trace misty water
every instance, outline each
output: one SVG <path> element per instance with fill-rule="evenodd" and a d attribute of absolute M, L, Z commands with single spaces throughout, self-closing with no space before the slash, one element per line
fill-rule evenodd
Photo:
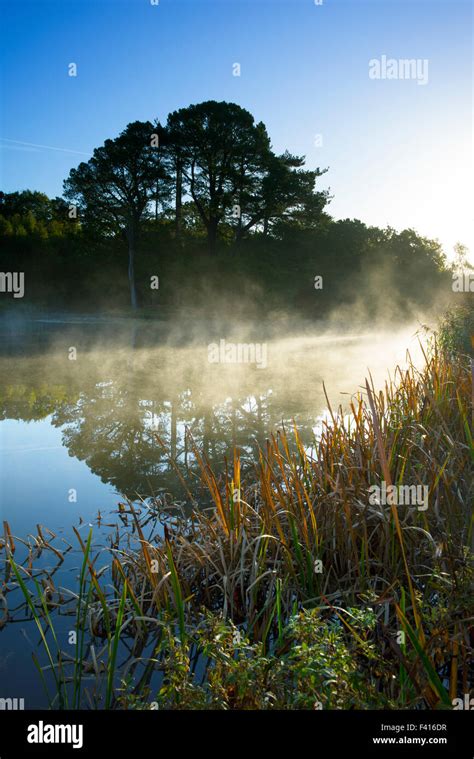
<path fill-rule="evenodd" d="M 193 446 L 218 470 L 237 445 L 246 464 L 251 465 L 268 436 L 285 425 L 290 432 L 294 422 L 305 445 L 310 446 L 327 411 L 323 382 L 332 407 L 345 409 L 370 372 L 376 387 L 382 387 L 388 376 L 405 363 L 407 348 L 415 359 L 419 352 L 415 326 L 398 330 L 339 334 L 320 326 L 311 334 L 273 335 L 258 344 L 266 347 L 266 367 L 251 363 L 209 363 L 209 346 L 223 338 L 213 325 L 203 325 L 198 338 L 195 323 L 192 336 L 185 326 L 171 333 L 164 325 L 128 323 L 116 320 L 109 323 L 64 323 L 50 319 L 3 330 L 0 353 L 0 480 L 1 514 L 15 534 L 24 535 L 41 523 L 53 530 L 67 530 L 81 518 L 89 522 L 115 508 L 121 498 L 133 500 L 160 496 L 186 498 L 177 467 L 188 482 L 198 484 Z M 248 335 L 234 330 L 232 341 L 249 341 Z"/>
<path fill-rule="evenodd" d="M 209 504 L 200 483 L 195 451 L 205 455 L 217 473 L 238 446 L 247 475 L 267 437 L 285 426 L 290 434 L 295 423 L 302 441 L 310 449 L 323 419 L 328 417 L 323 382 L 333 410 L 342 405 L 344 411 L 370 371 L 376 387 L 382 387 L 386 379 L 405 364 L 407 348 L 416 361 L 419 354 L 417 325 L 391 330 L 336 330 L 330 325 L 284 331 L 282 325 L 247 329 L 195 321 L 171 328 L 164 323 L 117 320 L 67 320 L 50 317 L 40 321 L 2 322 L 0 372 L 0 516 L 13 535 L 23 539 L 47 528 L 55 535 L 53 543 L 59 550 L 73 546 L 59 566 L 54 553 L 44 552 L 38 564 L 54 572 L 55 587 L 75 587 L 82 555 L 71 527 L 75 526 L 84 537 L 93 524 L 95 545 L 108 545 L 113 538 L 119 502 L 131 501 L 169 508 L 175 500 L 187 509 L 191 503 L 183 481 L 202 506 Z M 20 613 L 19 624 L 7 624 L 1 631 L 0 675 L 10 695 L 28 693 L 28 706 L 44 705 L 40 683 L 31 681 L 31 652 L 36 650 L 35 631 Z M 209 362 L 209 345 L 221 341 L 258 341 L 266 349 L 265 365 Z M 70 619 L 60 622 L 66 636 Z M 16 558 L 21 560 L 23 544 L 19 543 Z"/>

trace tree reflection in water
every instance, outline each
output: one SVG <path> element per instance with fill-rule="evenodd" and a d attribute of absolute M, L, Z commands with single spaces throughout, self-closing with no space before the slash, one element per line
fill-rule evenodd
<path fill-rule="evenodd" d="M 296 419 L 301 438 L 309 444 L 312 437 L 312 426 L 324 401 L 320 381 L 318 397 L 302 392 L 301 381 L 292 384 L 287 367 L 284 374 L 279 368 L 262 370 L 250 365 L 233 366 L 209 364 L 207 360 L 207 344 L 184 347 L 98 347 L 77 351 L 77 360 L 68 360 L 70 341 L 62 347 L 56 342 L 34 356 L 28 349 L 19 354 L 0 357 L 0 419 L 40 420 L 50 416 L 52 425 L 61 428 L 63 441 L 70 455 L 86 462 L 91 471 L 130 499 L 144 498 L 166 491 L 178 497 L 185 492 L 173 462 L 179 466 L 185 479 L 196 486 L 198 469 L 193 451 L 194 445 L 218 471 L 235 446 L 241 450 L 243 462 L 251 466 L 266 438 L 283 423 Z"/>
<path fill-rule="evenodd" d="M 148 326 L 119 331 L 115 328 L 88 331 L 82 326 L 41 336 L 25 333 L 9 345 L 4 339 L 0 359 L 0 419 L 38 420 L 50 416 L 52 424 L 60 428 L 69 454 L 85 462 L 96 475 L 130 499 L 146 498 L 166 491 L 178 499 L 186 494 L 176 470 L 176 463 L 194 493 L 199 484 L 193 446 L 206 456 L 214 470 L 219 471 L 235 445 L 241 450 L 243 463 L 250 468 L 266 439 L 284 423 L 291 426 L 294 420 L 303 444 L 310 446 L 314 437 L 314 427 L 326 407 L 322 381 L 326 382 L 332 403 L 348 402 L 350 394 L 364 378 L 368 366 L 379 371 L 374 377 L 376 383 L 385 380 L 387 368 L 395 366 L 399 346 L 407 347 L 412 329 L 374 342 L 374 335 L 357 337 L 308 338 L 269 340 L 268 367 L 260 370 L 254 365 L 209 364 L 206 339 L 166 341 Z M 68 348 L 77 346 L 77 360 L 68 360 Z M 385 353 L 380 363 L 381 342 Z"/>

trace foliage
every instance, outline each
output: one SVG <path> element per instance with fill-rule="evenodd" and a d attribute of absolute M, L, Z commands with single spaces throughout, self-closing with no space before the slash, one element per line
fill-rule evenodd
<path fill-rule="evenodd" d="M 72 170 L 64 183 L 64 198 L 49 199 L 43 193 L 28 191 L 0 195 L 1 266 L 5 270 L 24 271 L 28 282 L 26 299 L 33 304 L 48 302 L 63 308 L 125 308 L 127 303 L 153 308 L 164 304 L 179 308 L 184 304 L 201 309 L 212 307 L 217 294 L 219 308 L 232 299 L 231 308 L 260 302 L 265 310 L 278 308 L 317 317 L 340 305 L 362 311 L 370 319 L 380 312 L 388 319 L 412 318 L 438 300 L 438 310 L 442 310 L 450 290 L 446 261 L 439 243 L 420 236 L 413 230 L 378 229 L 350 219 L 335 221 L 327 214 L 330 192 L 318 186 L 326 170 L 306 168 L 304 156 L 274 152 L 265 125 L 235 103 L 208 101 L 171 112 L 164 127 L 157 121 L 133 121 L 117 136 L 95 149 L 92 158 Z M 315 295 L 314 277 L 323 276 L 324 288 Z M 159 294 L 150 286 L 152 276 L 160 279 Z M 77 208 L 77 218 L 71 218 L 70 203 Z"/>
<path fill-rule="evenodd" d="M 468 355 L 474 356 L 474 298 L 468 295 L 464 303 L 450 309 L 444 316 L 440 326 L 440 342 L 444 349 L 452 353 L 462 353 Z"/>
<path fill-rule="evenodd" d="M 149 532 L 150 510 L 141 515 L 131 503 L 121 504 L 120 517 L 132 526 L 114 538 L 109 577 L 94 568 L 102 549 L 92 558 L 90 539 L 85 546 L 77 533 L 84 556 L 79 596 L 70 595 L 80 636 L 75 658 L 63 654 L 55 633 L 52 609 L 65 605 L 51 584 L 41 586 L 32 575 L 35 550 L 57 550 L 41 536 L 22 564 L 13 561 L 14 543 L 7 527 L 4 538 L 9 562 L 40 633 L 47 657 L 46 667 L 38 667 L 43 678 L 52 674 L 57 696 L 50 703 L 69 704 L 72 667 L 73 702 L 108 708 L 217 708 L 221 709 L 276 708 L 452 708 L 452 700 L 472 687 L 472 521 L 474 448 L 470 426 L 471 383 L 467 363 L 432 344 L 422 371 L 411 366 L 378 393 L 367 383 L 366 396 L 353 399 L 351 419 L 332 409 L 311 452 L 300 444 L 296 430 L 296 453 L 283 430 L 261 452 L 254 477 L 242 482 L 239 452 L 234 453 L 233 465 L 220 474 L 194 449 L 214 509 L 194 510 L 188 518 L 170 511 L 158 514 L 166 528 Z M 428 510 L 371 503 L 367 488 L 382 481 L 428 486 Z M 78 672 L 88 673 L 88 685 L 83 687 Z M 27 588 L 33 582 L 37 597 Z"/>

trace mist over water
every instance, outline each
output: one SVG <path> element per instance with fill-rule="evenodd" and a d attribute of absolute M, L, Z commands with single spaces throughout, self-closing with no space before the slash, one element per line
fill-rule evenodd
<path fill-rule="evenodd" d="M 81 558 L 73 525 L 84 538 L 93 525 L 94 551 L 113 544 L 117 522 L 122 530 L 117 505 L 126 498 L 148 507 L 171 508 L 177 503 L 189 510 L 191 503 L 176 470 L 176 466 L 200 508 L 209 506 L 209 495 L 201 485 L 194 449 L 205 455 L 218 475 L 236 445 L 241 455 L 243 477 L 251 478 L 253 465 L 266 439 L 285 424 L 291 441 L 293 422 L 304 445 L 310 450 L 328 408 L 323 383 L 332 408 L 347 411 L 352 396 L 361 390 L 369 371 L 377 388 L 406 361 L 407 348 L 415 361 L 421 361 L 416 323 L 392 329 L 366 326 L 350 328 L 332 323 L 305 324 L 288 319 L 257 321 L 226 319 L 183 319 L 178 323 L 110 318 L 64 317 L 51 314 L 36 320 L 3 320 L 0 325 L 0 519 L 7 522 L 13 534 L 34 543 L 39 527 L 54 532 L 54 545 L 62 551 L 72 546 L 61 565 L 49 550 L 36 559 L 37 566 L 53 573 L 56 587 L 76 587 Z M 35 651 L 34 630 L 29 626 L 19 638 L 17 625 L 8 625 L 3 631 L 4 658 L 0 662 L 1 676 L 12 692 L 27 693 L 29 706 L 44 704 L 40 681 L 31 682 L 29 655 L 15 656 L 19 648 Z M 255 363 L 210 363 L 209 345 L 223 340 L 232 345 L 258 343 L 266 348 L 266 366 L 259 369 Z M 58 617 L 57 634 L 67 636 L 70 619 Z M 96 563 L 110 561 L 105 550 Z M 18 541 L 18 559 L 25 547 Z M 155 530 L 163 527 L 154 519 Z"/>
<path fill-rule="evenodd" d="M 244 469 L 256 461 L 259 449 L 271 434 L 294 423 L 304 444 L 310 447 L 327 408 L 324 387 L 332 408 L 347 412 L 352 396 L 362 389 L 369 372 L 377 388 L 406 363 L 408 349 L 414 362 L 421 360 L 417 325 L 372 331 L 367 327 L 353 332 L 338 330 L 330 324 L 296 330 L 282 333 L 281 324 L 242 325 L 191 322 L 169 330 L 166 325 L 113 319 L 102 321 L 82 319 L 65 322 L 50 316 L 43 321 L 17 324 L 10 331 L 4 326 L 0 363 L 1 399 L 0 445 L 2 456 L 1 486 L 3 518 L 30 532 L 38 520 L 56 529 L 67 528 L 80 517 L 91 519 L 100 511 L 114 508 L 121 496 L 144 499 L 166 493 L 169 498 L 185 498 L 175 464 L 192 485 L 198 487 L 193 447 L 206 456 L 218 472 L 236 445 L 241 451 Z M 209 346 L 224 343 L 228 351 L 219 353 L 222 361 L 210 362 Z M 258 365 L 251 349 L 256 345 L 264 350 L 265 362 Z M 71 488 L 80 494 L 75 502 L 67 499 Z M 45 471 L 51 471 L 46 484 Z"/>

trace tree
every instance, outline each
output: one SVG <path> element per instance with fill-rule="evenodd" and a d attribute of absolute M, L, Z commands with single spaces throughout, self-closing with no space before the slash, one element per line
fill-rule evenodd
<path fill-rule="evenodd" d="M 315 192 L 315 180 L 324 173 L 319 168 L 313 171 L 303 170 L 305 158 L 292 155 L 287 151 L 278 157 L 272 153 L 267 156 L 262 173 L 252 175 L 252 180 L 242 187 L 240 193 L 242 211 L 236 233 L 236 240 L 240 239 L 251 229 L 260 224 L 265 237 L 273 230 L 278 236 L 279 230 L 289 226 L 311 229 L 318 225 L 323 210 L 328 200 L 328 192 Z"/>
<path fill-rule="evenodd" d="M 167 123 L 168 140 L 179 164 L 179 183 L 176 194 L 177 201 L 176 206 L 177 212 L 181 207 L 180 198 L 184 189 L 189 192 L 207 232 L 209 250 L 211 254 L 215 253 L 219 226 L 234 205 L 240 205 L 239 200 L 244 192 L 248 192 L 254 175 L 264 171 L 270 155 L 270 141 L 263 123 L 255 124 L 254 118 L 248 111 L 233 103 L 208 101 L 178 110 L 169 115 Z"/>
<path fill-rule="evenodd" d="M 150 205 L 153 200 L 162 202 L 169 192 L 169 179 L 159 145 L 161 127 L 157 124 L 136 121 L 132 123 L 114 140 L 108 139 L 103 146 L 94 150 L 93 157 L 87 162 L 81 163 L 77 169 L 73 169 L 64 184 L 65 197 L 77 205 L 84 223 L 100 229 L 105 234 L 124 233 L 128 244 L 128 274 L 132 309 L 137 307 L 135 276 L 135 257 L 142 220 L 151 214 Z"/>
<path fill-rule="evenodd" d="M 48 223 L 52 218 L 52 203 L 46 194 L 36 191 L 27 190 L 10 193 L 0 193 L 0 212 L 4 217 L 9 218 L 15 215 L 25 216 L 30 213 L 36 220 Z"/>
<path fill-rule="evenodd" d="M 469 248 L 463 244 L 458 241 L 454 246 L 454 269 L 457 271 L 462 272 L 468 269 L 472 269 L 473 267 L 469 261 Z"/>

